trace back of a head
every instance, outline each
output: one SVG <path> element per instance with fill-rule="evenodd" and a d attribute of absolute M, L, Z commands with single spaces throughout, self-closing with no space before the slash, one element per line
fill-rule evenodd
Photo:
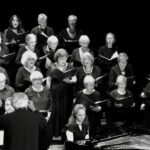
<path fill-rule="evenodd" d="M 28 97 L 25 93 L 19 92 L 14 94 L 13 93 L 12 100 L 12 104 L 15 109 L 23 108 L 27 108 L 28 104 Z"/>

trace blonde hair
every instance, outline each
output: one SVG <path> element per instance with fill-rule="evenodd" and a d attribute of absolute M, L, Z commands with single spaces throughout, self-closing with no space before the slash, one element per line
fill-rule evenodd
<path fill-rule="evenodd" d="M 88 36 L 86 35 L 81 35 L 79 39 L 79 44 L 81 45 L 82 42 L 88 43 L 89 45 L 90 41 L 90 40 Z"/>
<path fill-rule="evenodd" d="M 43 13 L 42 13 L 38 15 L 38 23 L 42 20 L 47 20 L 47 15 Z"/>
<path fill-rule="evenodd" d="M 91 60 L 92 66 L 94 62 L 94 58 L 93 55 L 89 52 L 84 52 L 82 57 L 81 58 L 81 62 L 83 66 L 84 64 L 84 58 L 87 58 Z"/>

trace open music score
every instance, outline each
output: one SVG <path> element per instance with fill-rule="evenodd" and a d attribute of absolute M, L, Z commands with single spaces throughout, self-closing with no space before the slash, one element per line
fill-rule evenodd
<path fill-rule="evenodd" d="M 108 73 L 105 73 L 105 74 L 101 76 L 96 78 L 95 80 L 96 82 L 104 78 Z"/>
<path fill-rule="evenodd" d="M 117 58 L 118 58 L 118 52 L 116 50 L 113 55 L 112 54 L 111 58 L 108 58 L 100 54 L 99 55 L 100 57 L 106 60 L 111 61 Z"/>
<path fill-rule="evenodd" d="M 108 97 L 110 100 L 111 101 L 114 103 L 119 104 L 123 104 L 122 108 L 129 108 L 133 105 L 134 101 L 133 96 L 129 96 L 120 98 L 116 98 L 113 96 L 108 92 L 106 92 Z"/>
<path fill-rule="evenodd" d="M 11 53 L 10 53 L 6 55 L 0 56 L 0 60 L 1 59 L 5 60 L 10 61 L 14 58 L 15 54 L 15 52 Z"/>

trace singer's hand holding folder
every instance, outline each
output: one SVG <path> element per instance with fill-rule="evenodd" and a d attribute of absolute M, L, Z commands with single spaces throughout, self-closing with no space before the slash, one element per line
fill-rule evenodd
<path fill-rule="evenodd" d="M 100 54 L 99 56 L 104 59 L 110 61 L 114 60 L 114 59 L 118 58 L 118 52 L 117 51 L 110 57 L 112 58 L 108 58 Z"/>
<path fill-rule="evenodd" d="M 122 108 L 129 108 L 133 105 L 134 101 L 133 96 L 129 96 L 121 98 L 118 99 L 113 96 L 108 92 L 107 91 L 107 95 L 111 102 L 112 101 L 114 103 L 119 104 L 123 104 Z"/>

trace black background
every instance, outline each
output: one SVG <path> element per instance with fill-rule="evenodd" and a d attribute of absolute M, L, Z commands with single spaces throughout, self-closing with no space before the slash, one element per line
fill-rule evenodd
<path fill-rule="evenodd" d="M 105 36 L 107 32 L 113 32 L 116 36 L 116 40 L 118 44 L 121 51 L 126 51 L 129 57 L 129 61 L 134 67 L 137 79 L 137 89 L 140 91 L 147 81 L 145 77 L 150 74 L 150 67 L 149 46 L 148 48 L 149 38 L 145 38 L 148 34 L 148 9 L 146 8 L 146 4 L 144 0 L 140 1 L 129 1 L 125 0 L 115 1 L 107 1 L 109 0 L 101 1 L 73 1 L 56 1 L 36 1 L 32 7 L 30 2 L 24 1 L 20 1 L 11 5 L 9 2 L 3 10 L 1 5 L 0 16 L 1 19 L 0 24 L 0 31 L 4 31 L 5 28 L 7 28 L 9 18 L 14 14 L 19 15 L 23 22 L 24 28 L 29 31 L 37 25 L 37 17 L 39 13 L 43 13 L 47 14 L 48 18 L 48 25 L 54 28 L 55 34 L 58 34 L 61 29 L 67 27 L 67 19 L 68 15 L 73 14 L 78 15 L 79 27 L 90 37 L 91 41 L 90 46 L 97 49 L 105 43 Z"/>

